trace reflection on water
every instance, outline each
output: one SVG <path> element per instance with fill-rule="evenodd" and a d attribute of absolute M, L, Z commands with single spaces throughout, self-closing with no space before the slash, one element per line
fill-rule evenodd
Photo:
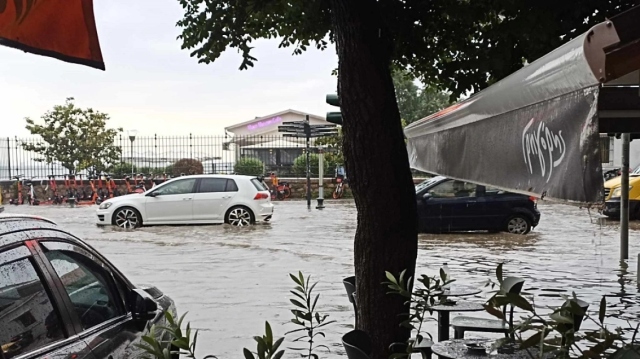
<path fill-rule="evenodd" d="M 274 219 L 268 224 L 239 229 L 227 226 L 165 226 L 130 231 L 94 227 L 94 208 L 6 207 L 9 213 L 22 212 L 33 213 L 54 219 L 101 251 L 135 283 L 153 283 L 176 300 L 180 312 L 190 311 L 188 317 L 195 327 L 202 330 L 199 342 L 200 354 L 215 354 L 222 358 L 238 358 L 243 347 L 254 348 L 253 335 L 261 334 L 266 319 L 271 323 L 276 336 L 290 330 L 289 291 L 292 286 L 287 274 L 301 270 L 321 283 L 316 287 L 322 294 L 318 305 L 339 323 L 326 328 L 327 342 L 335 356 L 343 354 L 339 339 L 353 324 L 353 310 L 344 293 L 342 278 L 351 275 L 356 214 L 354 205 L 350 202 L 327 201 L 325 210 L 307 210 L 305 202 L 277 202 Z M 595 212 L 564 205 L 540 203 L 542 218 L 539 226 L 528 236 L 502 234 L 474 233 L 419 236 L 418 273 L 435 274 L 442 263 L 447 262 L 453 277 L 463 284 L 483 286 L 489 276 L 493 277 L 496 264 L 505 261 L 505 274 L 526 278 L 525 292 L 536 296 L 535 304 L 540 308 L 563 303 L 561 295 L 573 292 L 591 304 L 590 310 L 597 311 L 601 295 L 607 295 L 609 324 L 622 326 L 626 320 L 638 321 L 640 300 L 636 282 L 636 259 L 640 249 L 640 221 L 630 225 L 630 261 L 621 265 L 618 260 L 619 252 L 618 222 L 599 220 Z M 476 301 L 487 299 L 490 294 L 486 291 L 473 297 Z M 435 335 L 436 327 L 430 322 L 427 329 Z"/>

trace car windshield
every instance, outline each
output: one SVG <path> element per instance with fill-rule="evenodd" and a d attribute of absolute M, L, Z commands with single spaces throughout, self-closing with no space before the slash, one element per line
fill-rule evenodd
<path fill-rule="evenodd" d="M 631 173 L 631 174 L 636 175 L 640 175 L 640 165 L 636 167 Z"/>
<path fill-rule="evenodd" d="M 432 178 L 431 178 L 424 181 L 420 183 L 415 186 L 416 193 L 420 192 L 431 185 L 446 179 L 446 178 L 441 176 L 437 176 Z"/>

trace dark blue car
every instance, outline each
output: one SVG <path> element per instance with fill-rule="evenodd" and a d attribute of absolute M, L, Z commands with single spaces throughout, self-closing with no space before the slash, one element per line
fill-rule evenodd
<path fill-rule="evenodd" d="M 524 195 L 512 193 L 493 188 L 438 176 L 424 181 L 416 186 L 419 228 L 421 232 L 435 233 L 465 231 L 485 230 L 494 232 L 503 231 L 515 234 L 527 234 L 539 223 L 540 217 L 535 198 Z"/>

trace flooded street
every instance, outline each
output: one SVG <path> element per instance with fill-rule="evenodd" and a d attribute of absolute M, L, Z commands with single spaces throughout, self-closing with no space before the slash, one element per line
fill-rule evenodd
<path fill-rule="evenodd" d="M 179 312 L 189 312 L 187 319 L 199 330 L 198 355 L 214 354 L 220 358 L 240 358 L 244 347 L 256 349 L 252 337 L 263 333 L 265 320 L 269 321 L 278 337 L 291 330 L 289 292 L 293 284 L 287 273 L 300 271 L 320 282 L 315 289 L 321 293 L 319 309 L 338 322 L 326 328 L 327 338 L 323 343 L 331 347 L 332 357 L 343 354 L 340 337 L 353 326 L 353 309 L 345 294 L 342 278 L 353 274 L 353 239 L 356 223 L 355 205 L 348 201 L 328 201 L 324 210 L 307 210 L 305 202 L 276 202 L 275 216 L 270 224 L 240 229 L 224 226 L 149 227 L 129 232 L 94 226 L 95 207 L 84 208 L 7 206 L 5 212 L 36 214 L 50 218 L 87 241 L 106 256 L 134 282 L 154 284 L 176 301 Z M 536 306 L 562 304 L 561 294 L 574 292 L 591 304 L 590 311 L 597 311 L 600 298 L 604 293 L 609 296 L 608 314 L 638 322 L 640 299 L 636 285 L 636 262 L 640 247 L 640 225 L 631 223 L 629 273 L 620 269 L 618 223 L 599 221 L 596 212 L 565 205 L 540 203 L 542 218 L 539 226 L 528 236 L 480 233 L 441 235 L 420 235 L 417 273 L 435 274 L 443 262 L 447 262 L 453 277 L 463 284 L 483 285 L 489 275 L 493 278 L 496 264 L 506 260 L 505 273 L 526 278 L 525 291 L 537 295 Z M 486 291 L 474 297 L 479 302 L 489 297 Z M 435 337 L 437 328 L 431 323 L 428 329 Z M 620 324 L 620 319 L 608 318 L 610 324 Z M 290 351 L 288 357 L 297 355 Z"/>

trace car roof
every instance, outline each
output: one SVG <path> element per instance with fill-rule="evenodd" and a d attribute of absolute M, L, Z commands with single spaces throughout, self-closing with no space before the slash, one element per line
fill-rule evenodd
<path fill-rule="evenodd" d="M 190 178 L 221 178 L 242 179 L 251 179 L 256 178 L 259 176 L 240 175 L 228 174 L 230 175 L 224 174 L 199 174 L 195 175 L 188 175 L 171 178 L 171 180 Z"/>
<path fill-rule="evenodd" d="M 37 238 L 41 238 L 46 236 L 55 238 L 57 237 L 64 238 L 68 240 L 82 242 L 76 237 L 65 231 L 54 222 L 48 219 L 38 216 L 15 214 L 0 214 L 0 248 L 20 242 Z M 43 232 L 47 232 L 45 236 Z"/>

